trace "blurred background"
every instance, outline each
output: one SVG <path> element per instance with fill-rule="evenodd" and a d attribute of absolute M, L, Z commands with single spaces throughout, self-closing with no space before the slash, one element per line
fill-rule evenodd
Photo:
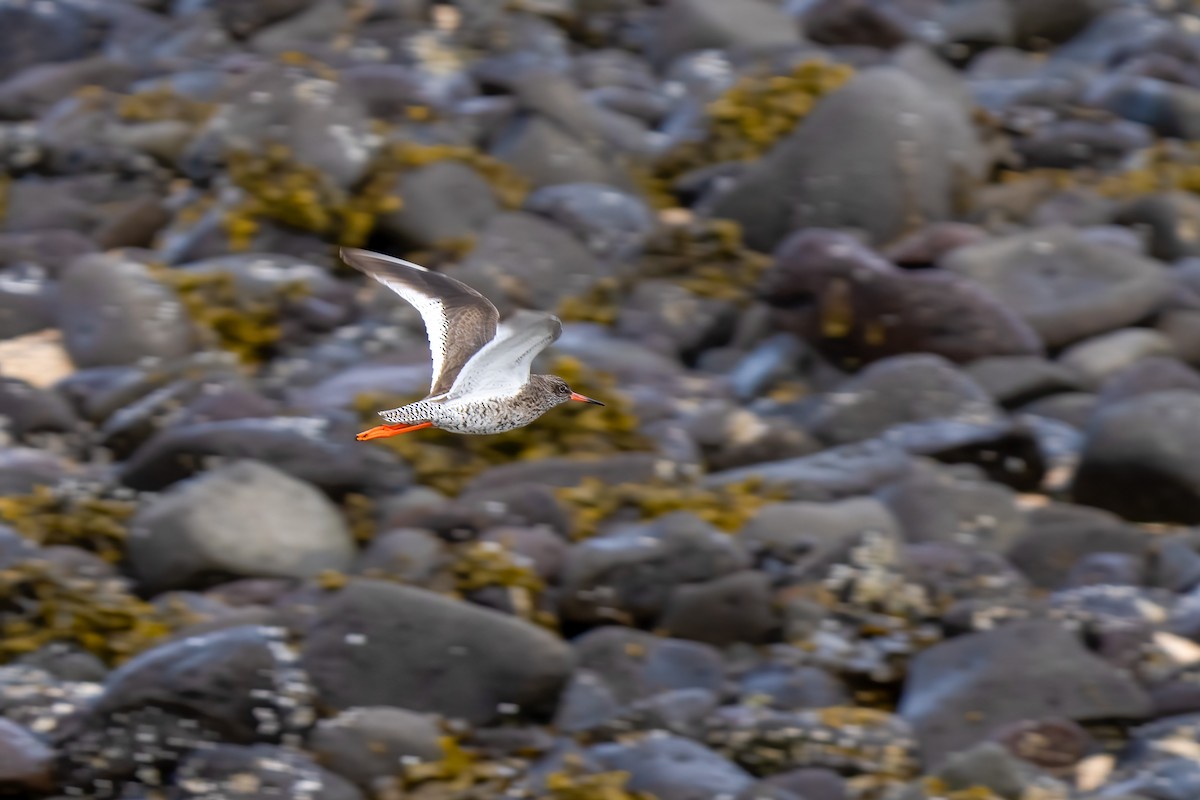
<path fill-rule="evenodd" d="M 1200 140 L 1200 8 L 1178 0 L 0 0 L 0 796 L 140 800 L 491 800 L 1193 800 L 1200 795 Z M 431 377 L 425 331 L 413 308 L 339 261 L 338 246 L 366 247 L 450 274 L 483 292 L 506 314 L 525 307 L 558 313 L 565 332 L 536 365 L 607 405 L 558 407 L 528 427 L 489 437 L 429 431 L 363 444 L 353 438 L 385 409 L 424 397 Z"/>

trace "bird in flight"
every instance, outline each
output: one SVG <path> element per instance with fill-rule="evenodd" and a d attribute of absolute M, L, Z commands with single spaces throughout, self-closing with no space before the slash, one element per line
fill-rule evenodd
<path fill-rule="evenodd" d="M 459 281 L 407 261 L 364 250 L 343 247 L 341 254 L 346 262 L 387 287 L 417 309 L 423 319 L 429 342 L 433 368 L 430 392 L 423 400 L 378 413 L 387 423 L 357 434 L 357 441 L 380 439 L 431 427 L 462 434 L 492 434 L 526 426 L 551 409 L 572 400 L 601 406 L 605 404 L 573 391 L 560 376 L 531 374 L 532 360 L 562 334 L 561 320 L 549 313 L 520 310 L 501 323 L 497 308 L 478 292 Z"/>

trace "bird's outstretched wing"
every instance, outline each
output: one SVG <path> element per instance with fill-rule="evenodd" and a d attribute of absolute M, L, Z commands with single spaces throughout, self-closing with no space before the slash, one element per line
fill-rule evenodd
<path fill-rule="evenodd" d="M 478 292 L 459 281 L 407 261 L 361 249 L 343 248 L 340 253 L 345 261 L 389 288 L 418 310 L 426 328 L 433 365 L 430 396 L 437 396 L 448 392 L 465 365 L 483 347 L 495 338 L 500 315 L 495 306 Z"/>
<path fill-rule="evenodd" d="M 494 339 L 479 350 L 465 365 L 451 389 L 451 394 L 457 396 L 485 393 L 489 395 L 511 395 L 519 391 L 529 380 L 532 363 L 536 356 L 561 336 L 562 324 L 557 317 L 548 313 L 523 310 L 515 313 L 501 324 Z"/>

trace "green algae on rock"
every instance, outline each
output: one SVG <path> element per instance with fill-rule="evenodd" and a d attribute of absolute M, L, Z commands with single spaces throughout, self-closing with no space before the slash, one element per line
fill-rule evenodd
<path fill-rule="evenodd" d="M 163 85 L 120 96 L 116 100 L 115 109 L 117 117 L 123 121 L 131 123 L 145 123 L 174 120 L 200 125 L 207 121 L 217 109 L 216 104 L 198 101 L 184 96 L 173 90 L 169 86 Z"/>
<path fill-rule="evenodd" d="M 136 502 L 57 490 L 47 486 L 38 486 L 29 494 L 0 497 L 0 518 L 24 537 L 41 546 L 69 545 L 91 551 L 110 563 L 118 562 L 124 555 L 128 521 L 136 509 Z"/>
<path fill-rule="evenodd" d="M 683 174 L 696 169 L 726 162 L 751 161 L 760 157 L 798 125 L 822 97 L 837 90 L 854 75 L 851 67 L 818 59 L 803 61 L 786 75 L 752 74 L 744 76 L 707 107 L 706 114 L 707 129 L 703 138 L 681 144 L 662 157 L 644 182 L 652 199 L 660 206 L 671 205 L 671 183 Z"/>
<path fill-rule="evenodd" d="M 281 144 L 268 145 L 262 152 L 234 151 L 229 156 L 229 178 L 246 196 L 226 214 L 223 222 L 233 250 L 249 250 L 263 218 L 325 237 L 343 246 L 363 246 L 373 231 L 379 216 L 402 209 L 404 200 L 396 191 L 397 178 L 403 173 L 441 160 L 457 160 L 475 169 L 491 184 L 501 202 L 511 208 L 519 207 L 528 189 L 524 180 L 502 163 L 470 147 L 451 145 L 429 145 L 399 140 L 384 146 L 364 173 L 368 176 L 350 190 L 343 190 L 317 168 L 298 162 L 289 147 Z"/>
<path fill-rule="evenodd" d="M 609 485 L 597 479 L 585 479 L 579 486 L 557 489 L 557 496 L 572 510 L 573 522 L 572 538 L 579 540 L 595 535 L 601 523 L 612 520 L 624 514 L 630 515 L 629 521 L 649 520 L 678 511 L 687 511 L 726 532 L 737 532 L 765 505 L 787 499 L 784 493 L 775 491 L 758 480 L 752 479 L 712 489 L 661 483 L 632 483 Z"/>
<path fill-rule="evenodd" d="M 637 268 L 624 278 L 610 278 L 599 280 L 586 295 L 566 299 L 557 312 L 564 321 L 589 322 L 612 325 L 616 320 L 622 297 L 632 290 L 635 280 L 663 279 L 673 282 L 701 298 L 725 300 L 742 305 L 749 302 L 759 279 L 771 264 L 771 257 L 747 248 L 743 245 L 740 226 L 736 222 L 720 219 L 690 219 L 684 223 L 664 225 L 648 242 Z"/>
<path fill-rule="evenodd" d="M 377 445 L 392 449 L 406 460 L 415 472 L 418 482 L 450 495 L 457 495 L 469 480 L 489 467 L 521 460 L 532 460 L 585 453 L 591 456 L 609 455 L 620 452 L 645 452 L 653 449 L 651 442 L 641 434 L 630 401 L 617 391 L 611 377 L 585 370 L 581 362 L 561 356 L 550 365 L 551 372 L 564 378 L 574 389 L 590 396 L 604 399 L 605 407 L 568 404 L 555 409 L 525 428 L 484 436 L 462 435 L 431 429 L 408 435 L 379 440 Z M 376 424 L 378 410 L 416 401 L 421 397 L 391 397 L 365 393 L 356 398 L 354 408 L 366 424 Z"/>
<path fill-rule="evenodd" d="M 124 581 L 115 577 L 87 577 L 66 574 L 63 569 L 44 560 L 28 560 L 0 570 L 0 661 L 6 661 L 37 650 L 51 642 L 71 642 L 91 652 L 110 665 L 117 665 L 153 645 L 186 620 L 176 620 L 130 593 Z"/>
<path fill-rule="evenodd" d="M 244 364 L 257 364 L 270 355 L 281 336 L 280 317 L 284 303 L 303 297 L 309 291 L 305 283 L 299 282 L 283 285 L 269 301 L 249 298 L 237 288 L 235 275 L 221 271 L 203 272 L 169 268 L 159 265 L 151 265 L 152 274 L 159 280 L 175 289 L 200 335 L 210 338 L 209 344 L 236 354 Z"/>

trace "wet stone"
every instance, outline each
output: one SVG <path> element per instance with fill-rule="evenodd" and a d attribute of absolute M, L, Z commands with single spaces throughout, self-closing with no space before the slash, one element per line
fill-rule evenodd
<path fill-rule="evenodd" d="M 604 683 L 618 703 L 625 704 L 666 691 L 681 689 L 703 689 L 716 692 L 723 688 L 724 671 L 719 652 L 713 647 L 699 643 L 660 637 L 642 631 L 614 626 L 604 626 L 586 633 L 573 642 L 577 667 L 587 670 Z"/>
<path fill-rule="evenodd" d="M 212 748 L 200 750 L 181 763 L 173 781 L 177 796 L 186 800 L 203 800 L 216 793 L 229 800 L 253 800 L 266 796 L 296 796 L 301 793 L 315 795 L 327 800 L 361 800 L 365 796 L 348 781 L 324 769 L 296 751 L 267 745 L 242 746 L 222 744 Z"/>
<path fill-rule="evenodd" d="M 1061 346 L 1092 335 L 1108 332 L 1141 319 L 1159 306 L 1169 289 L 1162 265 L 1138 255 L 1088 242 L 1079 232 L 1060 226 L 1007 237 L 956 250 L 943 259 L 940 266 L 980 282 L 1008 306 L 1022 315 L 1049 346 Z"/>
<path fill-rule="evenodd" d="M 898 713 L 914 726 L 927 764 L 936 765 L 968 744 L 984 740 L 996 727 L 1040 714 L 1052 707 L 1060 715 L 1078 721 L 1118 718 L 1138 719 L 1149 713 L 1149 698 L 1133 680 L 1086 650 L 1078 637 L 1053 621 L 1012 622 L 993 631 L 960 636 L 926 650 L 914 657 Z"/>
<path fill-rule="evenodd" d="M 576 544 L 568 553 L 563 567 L 561 609 L 565 618 L 580 622 L 600 622 L 608 619 L 652 621 L 668 608 L 673 588 L 728 575 L 748 565 L 748 558 L 730 537 L 692 514 L 679 512 L 645 524 L 627 526 Z"/>
<path fill-rule="evenodd" d="M 402 709 L 386 707 L 364 707 L 351 709 L 318 723 L 307 739 L 308 748 L 323 767 L 351 781 L 364 791 L 369 791 L 378 780 L 393 777 L 400 765 L 408 760 L 435 761 L 444 755 L 439 739 L 442 734 L 435 718 Z"/>
<path fill-rule="evenodd" d="M 1200 520 L 1199 476 L 1193 474 L 1190 461 L 1184 454 L 1190 451 L 1189 438 L 1195 429 L 1194 417 L 1200 414 L 1200 395 L 1187 391 L 1174 390 L 1145 395 L 1116 405 L 1097 414 L 1089 430 L 1079 468 L 1074 480 L 1073 493 L 1078 502 L 1112 511 L 1130 519 L 1145 521 L 1173 521 L 1190 523 Z"/>
<path fill-rule="evenodd" d="M 143 265 L 116 256 L 86 256 L 74 263 L 65 273 L 60 284 L 57 317 L 64 334 L 64 343 L 73 362 L 82 367 L 132 364 L 143 358 L 178 358 L 192 349 L 192 330 L 184 308 L 173 290 L 153 280 Z"/>
<path fill-rule="evenodd" d="M 26 729 L 6 719 L 0 718 L 0 791 L 46 791 L 53 787 L 52 772 L 53 751 L 42 741 Z"/>
<path fill-rule="evenodd" d="M 268 465 L 246 460 L 209 472 L 178 485 L 144 508 L 131 523 L 130 561 L 143 586 L 152 591 L 192 587 L 234 577 L 309 578 L 327 570 L 342 571 L 350 566 L 354 552 L 352 537 L 336 507 L 316 489 Z"/>
<path fill-rule="evenodd" d="M 357 578 L 324 599 L 308 631 L 302 658 L 324 704 L 340 709 L 369 705 L 392 705 L 419 712 L 432 712 L 484 724 L 510 713 L 536 717 L 551 713 L 569 670 L 569 650 L 561 640 L 540 629 L 509 616 L 458 602 L 425 590 Z M 385 675 L 371 666 L 385 660 L 397 668 Z"/>
<path fill-rule="evenodd" d="M 733 795 L 753 782 L 750 775 L 712 750 L 697 742 L 673 735 L 658 735 L 629 744 L 601 744 L 590 749 L 589 754 L 607 768 L 628 772 L 631 778 L 626 787 L 633 791 L 645 791 L 662 800 L 702 800 L 723 794 Z"/>

